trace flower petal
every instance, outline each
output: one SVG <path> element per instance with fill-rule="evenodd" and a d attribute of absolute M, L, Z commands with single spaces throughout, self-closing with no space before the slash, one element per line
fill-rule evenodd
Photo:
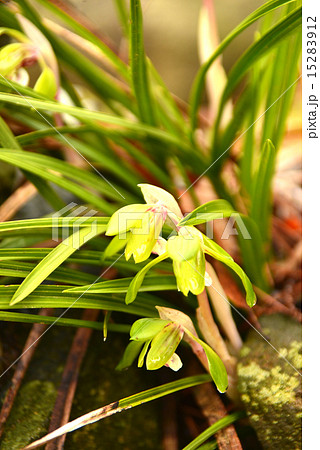
<path fill-rule="evenodd" d="M 138 185 L 141 189 L 143 195 L 147 204 L 155 204 L 159 202 L 165 206 L 169 211 L 171 211 L 181 218 L 182 217 L 182 213 L 178 204 L 174 197 L 169 193 L 163 189 L 152 185 L 143 183 Z"/>
<path fill-rule="evenodd" d="M 53 71 L 47 66 L 46 66 L 37 80 L 37 81 L 34 87 L 34 90 L 39 93 L 47 96 L 53 99 L 55 97 L 57 90 L 57 86 L 55 77 Z"/>
<path fill-rule="evenodd" d="M 152 250 L 152 253 L 159 255 L 160 255 L 164 254 L 167 250 L 167 241 L 163 238 L 160 235 L 155 245 Z"/>
<path fill-rule="evenodd" d="M 141 204 L 132 204 L 121 208 L 114 213 L 111 217 L 108 224 L 106 235 L 110 236 L 123 233 L 136 226 L 140 224 L 144 216 L 144 214 L 150 207 L 149 205 Z"/>
<path fill-rule="evenodd" d="M 190 290 L 194 295 L 199 295 L 204 290 L 205 286 L 205 259 L 203 251 L 199 249 L 199 251 L 195 257 L 189 260 L 173 261 L 173 268 L 177 281 L 177 285 L 179 290 L 186 296 L 187 296 Z"/>
<path fill-rule="evenodd" d="M 157 311 L 158 310 L 160 318 L 163 320 L 168 320 L 176 323 L 180 325 L 185 329 L 185 328 L 191 332 L 194 336 L 198 337 L 197 333 L 195 329 L 192 321 L 188 315 L 180 311 L 175 309 L 162 306 L 156 306 Z M 185 335 L 184 338 L 186 337 Z"/>
<path fill-rule="evenodd" d="M 146 365 L 148 370 L 155 370 L 160 368 L 168 362 L 171 358 L 180 342 L 182 338 L 184 333 L 179 325 L 172 323 L 170 323 L 162 329 L 153 339 L 151 343 L 151 347 L 148 353 L 146 361 Z"/>
<path fill-rule="evenodd" d="M 163 224 L 163 219 L 162 214 L 146 211 L 142 217 L 142 223 L 141 227 L 134 227 L 128 240 L 125 252 L 125 256 L 128 261 L 132 254 L 136 263 L 141 262 L 147 259 L 150 255 L 156 243 L 162 228 Z"/>
<path fill-rule="evenodd" d="M 174 353 L 167 363 L 166 362 L 165 366 L 176 372 L 177 371 L 183 366 L 183 364 L 179 356 L 175 353 Z"/>
<path fill-rule="evenodd" d="M 175 261 L 180 261 L 189 260 L 195 257 L 196 254 L 200 251 L 201 245 L 199 237 L 186 236 L 182 236 L 178 235 L 179 236 L 173 236 L 169 238 L 167 245 L 168 252 L 170 257 Z"/>
<path fill-rule="evenodd" d="M 155 337 L 155 335 L 159 333 L 164 327 L 171 322 L 168 320 L 164 320 L 160 318 L 142 318 L 134 322 L 131 328 L 130 333 L 130 339 L 138 341 L 146 341 L 151 339 Z"/>

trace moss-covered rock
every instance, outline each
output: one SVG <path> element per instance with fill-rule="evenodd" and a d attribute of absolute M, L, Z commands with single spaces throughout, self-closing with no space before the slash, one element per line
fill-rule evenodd
<path fill-rule="evenodd" d="M 40 342 L 17 395 L 0 444 L 0 450 L 13 450 L 20 449 L 47 433 L 50 420 L 65 363 L 75 331 L 73 328 L 53 327 Z M 102 406 L 159 384 L 156 373 L 137 368 L 136 364 L 127 371 L 119 372 L 114 370 L 128 342 L 128 335 L 110 334 L 106 342 L 103 342 L 102 332 L 93 332 L 80 372 L 78 384 L 73 404 L 70 420 Z M 87 426 L 67 435 L 64 448 L 68 450 L 83 449 L 100 449 L 109 448 L 113 450 L 149 449 L 156 450 L 161 449 L 161 424 L 159 414 L 161 399 L 115 415 L 91 425 Z M 6 389 L 1 392 L 4 399 Z"/>
<path fill-rule="evenodd" d="M 56 390 L 53 383 L 48 381 L 43 381 L 35 380 L 27 383 L 21 388 L 15 402 L 15 406 L 7 422 L 4 435 L 0 445 L 0 450 L 13 450 L 22 448 L 34 440 L 38 439 L 46 433 L 49 423 L 51 411 L 55 402 Z"/>
<path fill-rule="evenodd" d="M 302 358 L 301 325 L 290 318 L 278 315 L 272 315 L 261 319 L 263 333 L 269 340 L 269 344 L 254 330 L 250 331 L 243 348 L 238 366 L 239 388 L 242 400 L 245 405 L 250 421 L 256 432 L 264 448 L 272 450 L 278 448 L 292 450 L 301 448 L 301 378 Z"/>

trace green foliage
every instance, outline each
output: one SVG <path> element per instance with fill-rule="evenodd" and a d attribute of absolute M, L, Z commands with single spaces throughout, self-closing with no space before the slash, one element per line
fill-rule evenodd
<path fill-rule="evenodd" d="M 127 369 L 137 357 L 140 368 L 146 359 L 147 369 L 153 370 L 166 365 L 178 371 L 182 364 L 175 352 L 183 334 L 205 352 L 211 377 L 221 392 L 226 390 L 228 383 L 226 370 L 220 358 L 208 344 L 196 336 L 194 331 L 177 321 L 157 318 L 156 306 L 173 308 L 180 312 L 186 307 L 191 318 L 195 316 L 195 296 L 203 292 L 206 283 L 205 254 L 225 264 L 242 282 L 248 306 L 252 307 L 256 300 L 251 282 L 267 291 L 266 265 L 273 257 L 271 250 L 272 186 L 277 154 L 282 142 L 299 72 L 301 21 L 301 9 L 299 0 L 270 0 L 254 11 L 229 33 L 199 70 L 192 85 L 187 109 L 171 94 L 144 50 L 143 20 L 140 0 L 130 0 L 129 7 L 121 0 L 115 2 L 124 37 L 128 40 L 128 65 L 106 43 L 64 11 L 48 0 L 15 0 L 21 16 L 8 4 L 0 3 L 1 33 L 7 34 L 15 46 L 2 49 L 0 57 L 0 161 L 16 168 L 35 186 L 50 208 L 49 216 L 0 223 L 0 320 L 28 323 L 44 323 L 75 327 L 83 326 L 104 331 L 128 332 L 130 325 L 114 323 L 113 311 L 123 314 L 125 323 L 133 323 L 130 342 L 117 369 Z M 211 125 L 201 121 L 199 111 L 208 71 L 236 37 L 260 19 L 260 24 L 253 43 L 238 57 L 227 76 L 217 113 Z M 238 232 L 239 264 L 222 248 L 194 227 L 221 218 L 236 218 Z M 127 408 L 209 380 L 208 375 L 178 381 L 119 401 L 119 408 Z M 109 311 L 105 322 L 92 322 L 74 318 L 37 316 L 23 310 L 43 307 L 81 310 L 87 308 Z M 38 50 L 36 61 L 41 74 L 33 88 L 17 81 L 25 56 L 22 51 L 26 42 L 31 42 Z M 38 3 L 57 20 L 73 32 L 76 38 L 89 52 L 82 52 L 50 27 L 37 10 Z M 83 202 L 88 210 L 97 209 L 95 217 L 50 217 L 65 206 L 70 195 L 77 202 Z M 183 218 L 178 203 L 168 191 L 177 194 L 177 177 L 182 179 L 196 209 Z M 141 237 L 133 232 L 141 225 L 127 226 L 127 217 L 119 219 L 119 211 L 132 211 L 138 205 L 142 221 L 148 211 L 147 232 Z M 203 204 L 191 182 L 205 175 L 210 182 L 215 200 Z M 210 427 L 185 448 L 196 448 L 217 431 L 239 417 L 232 414 Z M 232 160 L 238 192 L 229 184 L 224 172 L 233 144 L 240 139 L 240 156 Z M 53 249 L 45 247 L 54 229 L 60 242 Z M 225 118 L 225 113 L 236 88 L 238 93 L 230 116 Z M 116 279 L 100 279 L 111 274 L 110 268 L 117 270 Z M 242 234 L 240 223 L 248 231 L 250 240 Z M 16 137 L 8 125 L 18 125 Z M 146 203 L 142 204 L 138 182 L 142 190 Z M 38 32 L 33 43 L 32 24 Z M 285 56 L 287 64 L 279 64 Z M 259 130 L 255 123 L 261 119 Z"/>

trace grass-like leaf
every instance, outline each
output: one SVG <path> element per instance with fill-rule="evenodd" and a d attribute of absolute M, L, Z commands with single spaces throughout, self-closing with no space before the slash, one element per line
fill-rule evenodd
<path fill-rule="evenodd" d="M 248 277 L 240 266 L 231 259 L 224 257 L 220 254 L 216 252 L 214 248 L 210 244 L 210 247 L 206 245 L 205 247 L 205 251 L 214 258 L 222 262 L 229 267 L 238 275 L 241 280 L 246 292 L 246 301 L 249 306 L 252 307 L 256 304 L 256 296 L 251 283 Z M 206 243 L 207 245 L 207 240 Z"/>
<path fill-rule="evenodd" d="M 113 115 L 97 111 L 94 111 L 79 107 L 68 106 L 57 102 L 30 98 L 24 98 L 18 95 L 2 93 L 1 91 L 0 96 L 0 100 L 12 104 L 28 108 L 32 107 L 41 111 L 45 110 L 55 112 L 59 112 L 69 114 L 81 120 L 85 120 L 100 121 L 112 125 L 116 125 L 138 132 L 143 136 L 149 136 L 164 144 L 171 144 L 174 148 L 178 148 L 185 152 L 185 157 L 189 158 L 190 164 L 194 163 L 196 169 L 203 170 L 206 168 L 206 163 L 205 158 L 201 155 L 194 156 L 194 150 L 190 142 L 181 140 L 181 138 L 152 126 Z"/>
<path fill-rule="evenodd" d="M 212 436 L 216 433 L 234 422 L 245 415 L 244 413 L 240 412 L 235 412 L 217 421 L 200 434 L 192 441 L 188 445 L 183 448 L 183 450 L 195 450 L 199 449 L 202 444 Z"/>
<path fill-rule="evenodd" d="M 58 267 L 53 273 L 49 275 L 47 279 L 68 284 L 75 285 L 84 285 L 88 283 L 92 283 L 96 280 L 96 276 L 73 269 L 65 267 Z M 4 276 L 18 278 L 26 278 L 33 269 L 34 268 L 34 264 L 24 262 L 12 261 L 2 261 L 0 258 L 0 276 Z"/>
<path fill-rule="evenodd" d="M 218 132 L 224 106 L 235 88 L 250 68 L 262 57 L 269 52 L 284 39 L 301 27 L 301 7 L 299 7 L 275 25 L 259 39 L 251 45 L 239 59 L 228 74 L 228 80 L 223 93 L 221 100 L 217 117 L 215 124 L 215 140 Z M 213 157 L 215 159 L 220 157 L 220 154 L 216 154 L 217 147 L 220 152 L 221 150 L 213 140 L 212 148 L 214 152 Z"/>
<path fill-rule="evenodd" d="M 81 427 L 95 422 L 108 417 L 114 414 L 145 403 L 165 396 L 183 389 L 185 389 L 208 382 L 211 379 L 209 375 L 198 375 L 186 378 L 185 378 L 153 388 L 120 400 L 111 404 L 89 413 L 59 428 L 53 432 L 24 448 L 30 450 L 41 446 L 55 438 L 64 434 L 75 430 Z"/>
<path fill-rule="evenodd" d="M 136 275 L 131 282 L 128 288 L 126 296 L 126 303 L 128 304 L 132 303 L 135 299 L 139 290 L 148 271 L 154 266 L 168 257 L 168 253 L 167 252 L 152 260 L 141 269 Z"/>
<path fill-rule="evenodd" d="M 130 10 L 131 14 L 130 21 L 130 59 L 132 82 L 134 91 L 137 101 L 141 120 L 146 123 L 153 125 L 155 125 L 154 112 L 151 99 L 145 54 L 144 50 L 142 14 L 140 0 L 130 0 Z"/>
<path fill-rule="evenodd" d="M 69 318 L 65 318 L 63 317 L 59 318 L 50 316 L 44 316 L 36 314 L 29 314 L 17 312 L 0 311 L 0 321 L 12 322 L 25 323 L 39 323 L 51 325 L 52 324 L 60 326 L 75 327 L 82 327 L 89 328 L 101 331 L 103 327 L 103 322 L 89 321 L 85 320 Z M 125 324 L 121 324 L 110 323 L 108 326 L 108 331 L 114 332 L 127 333 L 130 331 L 130 325 Z"/>
<path fill-rule="evenodd" d="M 72 181 L 62 177 L 50 170 L 50 167 L 42 167 L 34 163 L 27 152 L 21 152 L 5 149 L 0 149 L 0 160 L 4 161 L 23 169 L 31 172 L 49 181 L 53 182 L 57 185 L 69 191 L 86 202 L 98 208 L 105 213 L 110 214 L 113 212 L 114 208 L 110 206 L 107 202 L 90 192 L 86 189 Z M 121 199 L 120 194 L 117 198 Z M 114 191 L 115 195 L 116 191 Z"/>
<path fill-rule="evenodd" d="M 82 292 L 87 291 L 91 293 L 126 293 L 131 282 L 132 282 L 133 278 L 121 278 L 121 279 L 105 281 L 96 283 L 92 286 L 81 286 L 74 288 L 69 289 L 65 292 Z M 149 275 L 144 278 L 143 284 L 139 289 L 140 292 L 152 291 L 175 290 L 177 289 L 176 278 L 172 275 Z"/>
<path fill-rule="evenodd" d="M 251 216 L 255 221 L 257 223 L 264 241 L 267 241 L 269 236 L 270 230 L 271 196 L 271 192 L 272 186 L 271 186 L 275 165 L 276 151 L 271 141 L 267 139 L 261 154 L 259 167 L 255 177 L 254 188 L 251 209 Z"/>
<path fill-rule="evenodd" d="M 179 226 L 192 225 L 197 225 L 203 223 L 208 222 L 215 219 L 222 219 L 220 218 L 230 217 L 231 214 L 235 214 L 236 212 L 229 203 L 225 200 L 218 199 L 211 201 L 200 206 L 194 210 L 179 222 Z"/>
<path fill-rule="evenodd" d="M 55 248 L 36 266 L 19 287 L 12 298 L 10 304 L 13 305 L 21 301 L 25 298 L 32 292 L 58 267 L 73 253 L 81 246 L 90 239 L 97 235 L 103 233 L 106 229 L 106 225 L 97 226 L 96 229 L 90 228 L 83 228 L 75 232 Z"/>
<path fill-rule="evenodd" d="M 236 27 L 232 31 L 220 44 L 206 63 L 202 65 L 197 74 L 191 90 L 190 103 L 190 112 L 191 126 L 193 130 L 196 128 L 197 122 L 197 112 L 200 104 L 202 93 L 204 88 L 206 75 L 214 61 L 220 56 L 223 51 L 230 43 L 234 38 L 256 21 L 273 10 L 278 8 L 295 0 L 272 0 L 267 2 L 257 9 L 245 19 Z"/>
<path fill-rule="evenodd" d="M 17 285 L 0 286 L 0 310 L 39 308 L 60 308 L 99 309 L 111 311 L 117 311 L 137 315 L 143 317 L 156 317 L 158 314 L 154 306 L 162 302 L 160 298 L 144 294 L 140 294 L 135 303 L 131 305 L 125 305 L 124 296 L 114 294 L 110 296 L 96 294 L 92 295 L 86 293 L 80 294 L 64 293 L 65 286 L 60 286 L 42 285 L 40 286 L 19 303 L 13 305 L 9 302 L 17 289 Z"/>

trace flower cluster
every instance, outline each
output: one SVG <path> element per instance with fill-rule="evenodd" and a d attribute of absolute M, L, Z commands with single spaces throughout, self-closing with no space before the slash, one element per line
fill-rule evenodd
<path fill-rule="evenodd" d="M 188 226 L 178 226 L 182 218 L 182 212 L 173 196 L 161 188 L 147 184 L 139 184 L 143 194 L 146 204 L 134 204 L 123 207 L 114 213 L 109 222 L 106 234 L 110 236 L 116 235 L 118 239 L 122 239 L 125 246 L 125 256 L 127 261 L 132 255 L 136 263 L 146 261 L 152 253 L 161 255 L 161 260 L 168 256 L 172 259 L 174 273 L 176 277 L 178 289 L 186 296 L 191 292 L 196 295 L 201 293 L 211 280 L 205 271 L 205 256 L 204 235 L 194 227 Z M 165 240 L 160 234 L 165 223 L 174 230 L 174 235 Z"/>

